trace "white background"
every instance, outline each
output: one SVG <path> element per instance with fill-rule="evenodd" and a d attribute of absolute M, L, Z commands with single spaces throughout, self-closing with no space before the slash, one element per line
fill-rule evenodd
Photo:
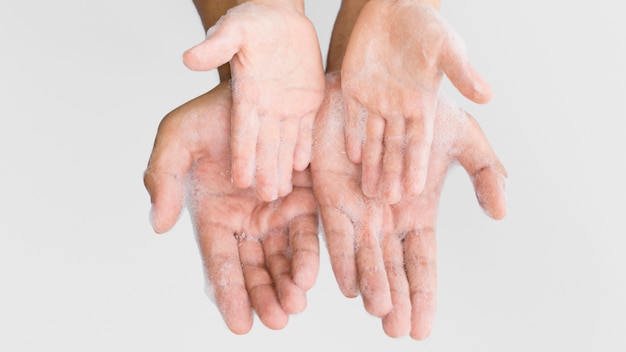
<path fill-rule="evenodd" d="M 451 172 L 442 197 L 438 229 L 439 277 L 438 311 L 433 335 L 423 342 L 385 337 L 379 321 L 366 314 L 359 299 L 345 299 L 338 291 L 324 251 L 318 283 L 310 292 L 308 310 L 292 318 L 286 329 L 272 332 L 257 321 L 250 334 L 238 337 L 227 330 L 215 306 L 204 296 L 200 261 L 186 213 L 168 234 L 155 236 L 148 223 L 149 200 L 141 179 L 160 119 L 173 108 L 210 89 L 218 81 L 215 72 L 199 73 L 187 70 L 180 59 L 183 51 L 203 39 L 203 31 L 191 0 L 86 1 L 71 0 L 2 1 L 0 8 L 0 351 L 356 351 L 626 351 L 625 211 L 626 187 L 624 128 L 626 81 L 626 23 L 617 1 L 443 1 L 441 12 L 464 39 L 473 64 L 495 89 L 492 103 L 478 106 L 457 95 L 458 102 L 477 118 L 509 173 L 507 219 L 492 222 L 478 209 L 468 177 L 459 167 Z M 308 1 L 307 10 L 318 29 L 324 56 L 339 0 Z"/>

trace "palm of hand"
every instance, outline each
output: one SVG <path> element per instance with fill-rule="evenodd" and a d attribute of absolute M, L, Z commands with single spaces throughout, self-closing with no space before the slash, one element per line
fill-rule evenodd
<path fill-rule="evenodd" d="M 350 298 L 362 293 L 365 309 L 372 314 L 383 318 L 383 328 L 389 336 L 401 336 L 409 333 L 413 338 L 424 339 L 430 332 L 434 320 L 436 283 L 436 252 L 435 229 L 438 201 L 449 165 L 458 161 L 472 177 L 481 206 L 494 218 L 502 218 L 505 210 L 503 184 L 506 173 L 474 120 L 468 115 L 445 100 L 439 100 L 436 124 L 434 129 L 435 141 L 432 148 L 427 181 L 422 195 L 404 195 L 398 203 L 390 205 L 375 198 L 369 198 L 361 192 L 360 168 L 347 159 L 343 133 L 346 121 L 337 75 L 328 77 L 327 97 L 318 114 L 313 158 L 311 166 L 314 190 L 320 208 L 327 245 L 336 279 L 343 293 Z"/>
<path fill-rule="evenodd" d="M 247 332 L 251 326 L 251 306 L 264 324 L 273 329 L 283 328 L 287 323 L 288 315 L 301 312 L 306 306 L 306 291 L 312 286 L 317 270 L 317 222 L 316 203 L 312 193 L 308 173 L 300 172 L 294 177 L 300 181 L 288 196 L 268 203 L 258 200 L 252 189 L 241 190 L 230 183 L 230 175 L 219 171 L 228 169 L 228 163 L 224 163 L 225 159 L 215 161 L 200 159 L 195 162 L 189 175 L 189 188 L 188 205 L 203 258 L 208 285 L 228 325 L 236 332 L 244 322 L 243 332 Z"/>
<path fill-rule="evenodd" d="M 247 333 L 253 324 L 253 309 L 265 325 L 275 330 L 287 325 L 288 315 L 302 311 L 306 305 L 305 292 L 313 285 L 319 264 L 318 251 L 316 203 L 312 193 L 308 170 L 296 173 L 294 177 L 294 190 L 288 196 L 269 203 L 261 201 L 256 197 L 253 189 L 239 189 L 231 182 L 229 140 L 231 91 L 228 84 L 222 84 L 212 91 L 183 105 L 171 113 L 162 121 L 145 177 L 145 182 L 153 201 L 153 225 L 158 232 L 165 232 L 173 225 L 182 209 L 184 193 L 195 229 L 204 264 L 207 286 L 229 328 L 236 333 Z"/>

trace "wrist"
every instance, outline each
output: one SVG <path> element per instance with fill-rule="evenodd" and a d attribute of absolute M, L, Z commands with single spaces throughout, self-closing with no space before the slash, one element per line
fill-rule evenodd
<path fill-rule="evenodd" d="M 440 0 L 370 0 L 373 1 L 377 1 L 389 3 L 399 3 L 404 2 L 417 3 L 430 6 L 437 10 L 441 9 L 440 8 Z"/>
<path fill-rule="evenodd" d="M 236 0 L 239 5 L 250 2 L 253 3 L 258 4 L 275 7 L 278 7 L 295 11 L 301 14 L 304 14 L 304 0 Z"/>

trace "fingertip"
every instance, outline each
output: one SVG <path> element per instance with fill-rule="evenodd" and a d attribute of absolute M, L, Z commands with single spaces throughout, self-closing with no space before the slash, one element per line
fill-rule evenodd
<path fill-rule="evenodd" d="M 242 189 L 246 189 L 252 186 L 254 177 L 253 167 L 250 166 L 251 162 L 250 162 L 245 158 L 235 158 L 234 156 L 232 163 L 232 179 L 233 183 L 237 188 Z"/>
<path fill-rule="evenodd" d="M 204 66 L 202 61 L 201 56 L 198 52 L 198 45 L 185 51 L 182 58 L 184 65 L 191 70 L 197 71 L 208 70 Z"/>
<path fill-rule="evenodd" d="M 310 163 L 311 158 L 311 154 L 309 152 L 309 156 L 302 157 L 296 156 L 296 158 L 294 158 L 294 163 L 293 167 L 294 171 L 301 172 L 305 170 L 306 170 Z"/>
<path fill-rule="evenodd" d="M 287 326 L 289 320 L 289 316 L 286 312 L 282 310 L 282 305 L 281 308 L 273 311 L 274 312 L 267 313 L 263 315 L 259 314 L 260 319 L 266 327 L 272 330 L 281 330 Z"/>
<path fill-rule="evenodd" d="M 410 332 L 411 327 L 410 316 L 411 309 L 410 302 L 407 304 L 403 304 L 403 302 L 395 302 L 394 306 L 391 312 L 382 318 L 382 324 L 384 333 L 388 336 L 392 338 L 399 338 L 408 335 Z"/>
<path fill-rule="evenodd" d="M 293 185 L 291 181 L 291 177 L 287 180 L 283 181 L 279 187 L 278 191 L 277 198 L 281 198 L 286 196 L 290 194 L 293 190 Z"/>
<path fill-rule="evenodd" d="M 144 175 L 144 183 L 150 196 L 151 206 L 149 213 L 149 221 L 155 233 L 162 234 L 170 230 L 177 220 L 179 215 L 182 210 L 183 204 L 182 185 L 170 175 L 164 175 L 158 172 L 146 171 Z"/>
<path fill-rule="evenodd" d="M 311 161 L 312 157 L 312 152 L 313 138 L 311 134 L 307 137 L 303 138 L 299 137 L 298 141 L 295 148 L 293 158 L 293 163 L 292 167 L 293 171 L 300 172 L 304 171 L 309 165 Z"/>
<path fill-rule="evenodd" d="M 379 297 L 374 300 L 363 299 L 364 303 L 365 310 L 371 315 L 377 317 L 382 318 L 390 313 L 393 308 L 391 298 L 387 297 L 383 294 L 383 298 Z"/>
<path fill-rule="evenodd" d="M 394 313 L 393 312 L 386 316 L 382 320 L 382 325 L 384 333 L 391 338 L 397 339 L 405 336 L 409 334 L 410 330 L 410 326 L 400 326 L 389 322 L 388 316 Z"/>
<path fill-rule="evenodd" d="M 346 152 L 349 160 L 355 164 L 360 164 L 362 161 L 363 145 L 365 138 L 365 126 L 368 114 L 367 110 L 357 102 L 347 97 L 344 102 L 345 112 L 345 134 Z"/>
<path fill-rule="evenodd" d="M 391 326 L 385 322 L 385 317 L 382 324 L 384 333 L 391 338 L 397 339 L 407 335 L 408 333 L 408 329 L 404 329 L 400 327 Z"/>
<path fill-rule="evenodd" d="M 166 226 L 163 222 L 159 212 L 155 206 L 153 205 L 150 210 L 149 217 L 150 223 L 153 229 L 156 234 L 163 234 L 168 231 L 171 227 L 172 226 Z"/>
<path fill-rule="evenodd" d="M 208 39 L 209 38 L 187 50 L 183 54 L 183 62 L 185 66 L 194 71 L 208 71 L 214 69 L 223 64 L 227 63 L 236 54 L 238 47 L 233 43 L 222 38 Z"/>
<path fill-rule="evenodd" d="M 383 268 L 383 273 L 365 273 L 361 279 L 360 287 L 360 291 L 362 295 L 365 310 L 371 315 L 376 317 L 383 318 L 391 312 L 393 308 L 393 304 L 390 292 L 390 288 Z"/>
<path fill-rule="evenodd" d="M 407 182 L 407 195 L 415 197 L 415 196 L 419 196 L 424 192 L 425 186 L 425 178 L 420 178 L 416 181 L 411 181 Z"/>
<path fill-rule="evenodd" d="M 502 220 L 506 217 L 507 213 L 506 198 L 506 194 L 504 190 L 498 194 L 495 199 L 491 200 L 491 203 L 483 206 L 488 216 L 495 220 Z"/>
<path fill-rule="evenodd" d="M 394 184 L 386 185 L 384 186 L 383 197 L 383 199 L 386 203 L 391 205 L 396 204 L 401 201 L 402 196 L 402 192 L 401 194 L 400 187 L 396 184 L 398 183 L 392 183 Z"/>
<path fill-rule="evenodd" d="M 283 296 L 279 296 L 282 308 L 289 314 L 296 314 L 300 313 L 304 311 L 307 305 L 307 300 L 305 292 L 296 286 L 295 286 L 290 290 Z"/>
<path fill-rule="evenodd" d="M 370 178 L 369 173 L 364 170 L 362 174 L 362 178 L 361 182 L 362 182 L 361 188 L 362 192 L 366 197 L 371 198 L 378 198 L 379 194 L 378 193 L 378 185 L 377 181 L 373 181 L 371 176 Z"/>
<path fill-rule="evenodd" d="M 183 63 L 187 68 L 192 69 L 197 63 L 197 57 L 193 51 L 192 49 L 189 49 L 184 52 L 182 57 Z"/>
<path fill-rule="evenodd" d="M 339 288 L 341 293 L 347 298 L 353 299 L 358 297 L 360 292 L 357 285 L 350 284 L 345 282 L 339 282 Z"/>
<path fill-rule="evenodd" d="M 358 297 L 360 295 L 359 284 L 357 278 L 356 267 L 354 267 L 354 262 L 350 263 L 351 264 L 346 263 L 342 264 L 338 263 L 332 263 L 333 259 L 331 257 L 331 263 L 333 267 L 333 271 L 335 274 L 335 278 L 339 289 L 342 294 L 347 298 L 353 299 Z"/>
<path fill-rule="evenodd" d="M 218 286 L 217 290 L 214 294 L 213 299 L 221 315 L 224 322 L 230 331 L 237 335 L 244 335 L 250 332 L 252 328 L 254 320 L 254 314 L 248 294 L 243 286 L 220 286 L 219 281 L 216 282 Z M 227 272 L 230 267 L 235 268 L 231 265 L 224 265 L 222 269 L 226 268 Z M 230 283 L 237 281 L 231 275 L 227 275 L 232 279 Z M 223 277 L 216 280 L 226 280 Z"/>
<path fill-rule="evenodd" d="M 419 326 L 416 328 L 412 329 L 411 333 L 410 334 L 411 338 L 415 340 L 422 341 L 426 339 L 431 335 L 432 331 L 432 327 L 428 325 L 424 325 L 426 326 Z"/>
<path fill-rule="evenodd" d="M 493 91 L 491 86 L 485 82 L 483 88 L 481 92 L 482 93 L 479 98 L 477 102 L 477 103 L 484 104 L 488 103 L 492 100 L 493 96 Z"/>
<path fill-rule="evenodd" d="M 423 193 L 426 186 L 427 176 L 427 167 L 426 165 L 429 161 L 429 157 L 427 156 L 425 157 L 421 157 L 421 160 L 410 160 L 408 161 L 407 172 L 403 175 L 404 189 L 408 196 L 418 196 Z M 412 157 L 408 158 L 412 159 Z"/>
<path fill-rule="evenodd" d="M 346 153 L 350 161 L 354 164 L 361 164 L 362 160 L 362 145 L 361 140 L 356 137 L 352 132 L 346 130 Z"/>
<path fill-rule="evenodd" d="M 415 340 L 425 340 L 431 335 L 434 323 L 434 319 L 435 315 L 434 308 L 428 306 L 422 307 L 418 302 L 418 308 L 414 307 L 411 326 L 410 337 Z"/>
<path fill-rule="evenodd" d="M 367 142 L 365 149 L 362 164 L 361 183 L 363 194 L 371 198 L 378 197 L 380 194 L 382 178 L 381 174 L 382 164 L 382 160 L 381 156 L 382 152 L 382 144 L 376 142 L 372 143 Z"/>
<path fill-rule="evenodd" d="M 256 195 L 259 200 L 266 202 L 271 202 L 277 200 L 279 196 L 278 193 L 278 189 L 272 184 L 264 184 L 261 182 L 257 182 L 256 189 Z M 261 180 L 256 180 L 259 181 Z"/>
<path fill-rule="evenodd" d="M 430 160 L 434 138 L 434 130 L 425 123 L 421 123 L 417 120 L 412 120 L 407 125 L 407 134 L 408 138 L 407 143 L 406 153 L 403 166 L 405 171 L 402 177 L 404 189 L 410 196 L 418 196 L 422 194 L 426 186 L 427 179 Z"/>
<path fill-rule="evenodd" d="M 233 333 L 237 335 L 245 335 L 247 334 L 251 331 L 253 323 L 251 318 L 250 320 L 246 320 L 242 321 L 239 320 L 235 321 L 231 321 L 227 322 L 227 326 L 229 330 Z"/>
<path fill-rule="evenodd" d="M 311 268 L 311 271 L 306 271 L 300 270 L 294 274 L 294 278 L 293 279 L 295 284 L 305 292 L 309 291 L 314 285 L 316 280 L 317 274 L 317 268 Z"/>
<path fill-rule="evenodd" d="M 501 220 L 505 218 L 507 213 L 506 200 L 506 176 L 494 169 L 494 167 L 487 167 L 476 174 L 473 179 L 476 196 L 479 204 L 486 214 L 491 218 L 495 220 Z"/>
<path fill-rule="evenodd" d="M 474 102 L 478 104 L 484 104 L 489 103 L 492 99 L 493 95 L 493 91 L 490 85 L 486 82 L 479 76 L 477 72 L 473 71 L 472 74 L 472 83 L 468 91 L 463 94 Z"/>
<path fill-rule="evenodd" d="M 301 172 L 305 170 L 306 170 L 310 163 L 311 159 L 311 154 L 310 152 L 306 155 L 300 154 L 296 154 L 294 160 L 293 169 L 296 171 Z"/>
<path fill-rule="evenodd" d="M 314 285 L 317 279 L 319 268 L 319 251 L 316 247 L 315 251 L 310 250 L 303 253 L 294 253 L 292 271 L 293 269 L 293 280 L 296 286 L 297 286 L 304 292 L 309 291 Z"/>
<path fill-rule="evenodd" d="M 310 163 L 312 158 L 313 140 L 313 129 L 316 114 L 310 114 L 301 121 L 294 153 L 293 160 L 293 169 L 296 171 L 302 171 L 306 169 Z"/>

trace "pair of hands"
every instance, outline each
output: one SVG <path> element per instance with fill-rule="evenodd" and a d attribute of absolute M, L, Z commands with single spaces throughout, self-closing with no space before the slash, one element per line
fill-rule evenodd
<path fill-rule="evenodd" d="M 286 326 L 289 315 L 301 312 L 306 305 L 306 292 L 314 283 L 319 265 L 317 218 L 318 202 L 334 273 L 342 291 L 348 298 L 361 294 L 367 311 L 382 318 L 384 331 L 390 336 L 410 335 L 418 340 L 429 335 L 434 315 L 436 282 L 435 224 L 438 200 L 445 174 L 451 162 L 459 161 L 472 176 L 480 203 L 494 219 L 504 216 L 503 183 L 505 173 L 474 120 L 438 97 L 438 85 L 444 72 L 467 97 L 477 102 L 488 102 L 491 91 L 470 66 L 458 40 L 432 8 L 407 1 L 369 1 L 360 13 L 349 41 L 341 73 L 329 74 L 325 84 L 315 30 L 300 10 L 274 6 L 271 1 L 253 1 L 233 8 L 211 29 L 205 41 L 184 54 L 185 65 L 195 70 L 209 70 L 230 61 L 233 78 L 232 85 L 224 84 L 171 112 L 161 123 L 144 181 L 153 202 L 153 226 L 157 232 L 165 232 L 176 222 L 186 196 L 202 255 L 209 289 L 229 328 L 236 333 L 246 333 L 252 326 L 254 311 L 265 325 L 276 330 Z"/>
<path fill-rule="evenodd" d="M 328 74 L 325 99 L 316 118 L 312 162 L 310 168 L 294 174 L 291 193 L 274 201 L 265 202 L 258 199 L 253 188 L 241 189 L 232 182 L 230 165 L 231 155 L 228 132 L 231 124 L 232 91 L 228 82 L 170 112 L 160 124 L 144 179 L 152 204 L 152 224 L 156 232 L 166 232 L 174 225 L 186 201 L 194 226 L 202 256 L 208 287 L 228 327 L 235 333 L 243 334 L 251 330 L 254 311 L 267 327 L 278 330 L 287 324 L 289 315 L 300 312 L 306 307 L 306 292 L 313 286 L 319 268 L 318 211 L 322 218 L 324 233 L 334 273 L 342 292 L 350 298 L 361 294 L 367 311 L 382 318 L 384 331 L 393 338 L 408 334 L 417 339 L 426 338 L 432 326 L 435 307 L 436 277 L 435 229 L 438 200 L 447 170 L 455 162 L 459 162 L 472 178 L 479 203 L 492 218 L 499 219 L 505 215 L 504 186 L 505 172 L 478 125 L 471 117 L 445 100 L 439 100 L 427 180 L 422 195 L 403 197 L 399 203 L 391 205 L 379 199 L 366 197 L 361 190 L 361 169 L 347 158 L 344 134 L 346 119 L 339 74 Z"/>
<path fill-rule="evenodd" d="M 342 88 L 347 108 L 345 140 L 350 161 L 362 165 L 362 190 L 367 196 L 380 198 L 391 204 L 399 202 L 402 194 L 419 195 L 423 190 L 428 168 L 439 86 L 444 73 L 465 96 L 477 103 L 487 103 L 491 97 L 491 89 L 471 66 L 460 40 L 437 12 L 438 1 L 406 0 L 397 1 L 373 0 L 367 2 L 358 13 L 347 45 L 338 56 L 344 60 L 341 66 Z M 233 181 L 239 188 L 247 188 L 254 184 L 259 199 L 271 201 L 290 193 L 292 170 L 301 171 L 310 163 L 313 119 L 323 99 L 324 75 L 320 50 L 314 27 L 295 0 L 253 0 L 232 8 L 208 31 L 206 40 L 184 53 L 184 64 L 194 70 L 211 70 L 230 61 L 233 84 L 233 96 L 231 138 Z"/>

